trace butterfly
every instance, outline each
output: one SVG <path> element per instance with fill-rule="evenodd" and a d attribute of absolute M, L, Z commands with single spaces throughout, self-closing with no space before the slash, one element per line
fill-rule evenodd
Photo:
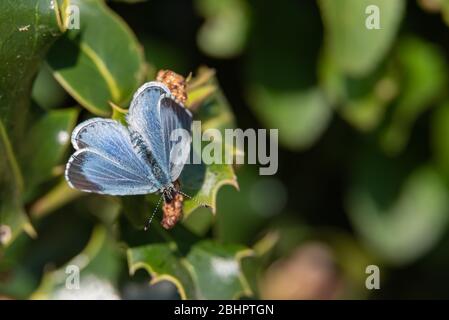
<path fill-rule="evenodd" d="M 152 81 L 141 86 L 134 95 L 126 119 L 127 127 L 115 120 L 100 118 L 93 118 L 83 122 L 74 129 L 71 138 L 71 143 L 76 151 L 67 162 L 65 173 L 65 177 L 70 187 L 87 192 L 120 196 L 145 194 L 159 192 L 163 195 L 166 202 L 170 202 L 179 191 L 174 184 L 179 177 L 190 154 L 192 115 L 182 104 L 174 98 L 167 87 L 162 82 Z M 181 133 L 173 137 L 173 132 Z"/>

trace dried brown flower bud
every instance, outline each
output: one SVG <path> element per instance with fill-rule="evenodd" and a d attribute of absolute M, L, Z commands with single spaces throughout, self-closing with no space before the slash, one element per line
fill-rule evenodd
<path fill-rule="evenodd" d="M 156 80 L 165 84 L 171 92 L 174 97 L 181 103 L 183 104 L 186 102 L 187 98 L 186 85 L 186 81 L 184 77 L 170 70 L 160 70 L 157 75 Z"/>
<path fill-rule="evenodd" d="M 170 229 L 174 227 L 182 218 L 183 214 L 182 207 L 183 209 L 183 202 L 184 198 L 180 193 L 173 192 L 171 201 L 165 201 L 163 207 L 162 206 L 163 211 L 163 215 L 162 219 L 161 224 L 165 229 Z M 176 190 L 179 190 L 180 185 L 177 179 L 174 184 Z"/>

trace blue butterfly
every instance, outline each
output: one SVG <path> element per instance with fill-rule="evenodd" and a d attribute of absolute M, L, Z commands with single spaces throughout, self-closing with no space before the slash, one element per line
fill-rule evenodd
<path fill-rule="evenodd" d="M 74 130 L 71 137 L 71 143 L 76 151 L 70 158 L 66 166 L 65 177 L 71 187 L 87 192 L 114 195 L 135 195 L 152 193 L 158 191 L 162 193 L 166 201 L 172 199 L 175 191 L 174 183 L 179 177 L 190 153 L 192 115 L 183 105 L 175 100 L 166 86 L 156 81 L 143 84 L 134 95 L 126 119 L 128 127 L 112 119 L 94 118 L 79 124 Z M 178 131 L 186 133 L 174 139 L 171 132 L 178 129 L 184 129 Z"/>

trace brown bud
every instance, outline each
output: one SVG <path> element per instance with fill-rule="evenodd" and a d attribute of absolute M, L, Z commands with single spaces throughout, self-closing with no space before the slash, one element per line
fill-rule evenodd
<path fill-rule="evenodd" d="M 186 82 L 184 77 L 170 70 L 160 70 L 158 72 L 156 80 L 166 85 L 171 92 L 175 99 L 183 104 L 186 102 L 187 98 L 186 86 Z"/>
<path fill-rule="evenodd" d="M 161 224 L 165 229 L 170 229 L 174 227 L 177 223 L 177 222 L 181 220 L 183 216 L 183 212 L 182 210 L 184 197 L 180 194 L 172 191 L 172 199 L 169 201 L 166 200 L 162 208 L 163 210 L 163 215 L 162 219 Z M 175 188 L 179 191 L 179 182 L 175 180 Z"/>

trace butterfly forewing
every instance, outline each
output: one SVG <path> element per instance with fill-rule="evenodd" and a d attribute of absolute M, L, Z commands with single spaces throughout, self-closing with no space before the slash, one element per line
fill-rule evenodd
<path fill-rule="evenodd" d="M 70 159 L 66 168 L 66 180 L 75 188 L 85 191 L 118 195 L 143 194 L 156 191 L 161 186 L 154 177 L 147 163 L 134 151 L 128 130 L 122 125 L 116 121 L 108 119 L 94 118 L 80 124 L 74 131 L 72 135 L 72 144 L 77 151 Z"/>
<path fill-rule="evenodd" d="M 155 173 L 161 184 L 166 185 L 174 181 L 179 175 L 189 154 L 191 138 L 190 139 L 191 119 L 190 112 L 172 98 L 168 89 L 162 84 L 158 82 L 151 82 L 142 86 L 134 96 L 127 119 L 131 131 L 135 131 L 141 135 L 150 152 L 161 172 L 159 176 Z M 177 141 L 171 141 L 171 133 L 177 129 L 185 129 L 187 133 L 188 137 Z M 185 152 L 172 152 L 176 144 L 178 149 Z"/>
<path fill-rule="evenodd" d="M 160 99 L 163 95 L 169 93 L 169 90 L 163 85 L 156 82 L 149 82 L 141 87 L 134 96 L 127 116 L 127 120 L 130 131 L 137 133 L 142 138 L 148 153 L 150 153 L 159 167 L 164 168 L 168 167 L 168 159 L 163 151 L 164 149 L 164 144 L 162 135 L 159 111 L 157 107 Z"/>

